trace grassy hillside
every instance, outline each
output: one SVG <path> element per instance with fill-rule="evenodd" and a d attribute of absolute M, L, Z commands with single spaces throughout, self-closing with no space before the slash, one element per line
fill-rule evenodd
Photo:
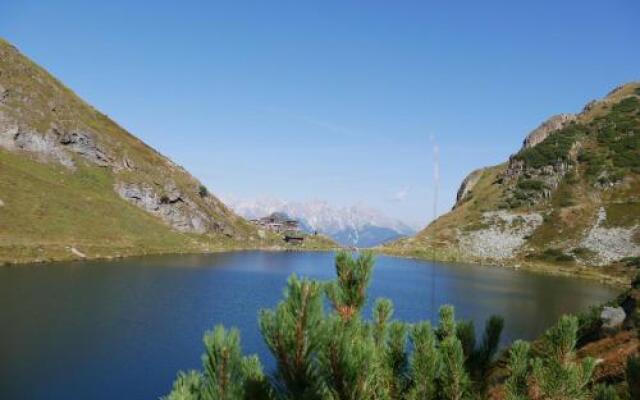
<path fill-rule="evenodd" d="M 90 256 L 121 255 L 186 251 L 198 248 L 196 242 L 186 235 L 173 231 L 156 217 L 124 201 L 115 195 L 112 186 L 114 177 L 103 169 L 85 167 L 73 172 L 61 166 L 40 163 L 0 149 L 0 170 L 2 174 L 0 181 L 0 194 L 3 205 L 0 209 L 0 260 L 19 261 L 73 258 L 72 247 Z"/>
<path fill-rule="evenodd" d="M 289 248 L 279 236 L 258 232 L 256 228 L 230 210 L 189 173 L 123 129 L 107 117 L 86 103 L 44 70 L 22 55 L 15 47 L 0 38 L 0 263 L 67 259 L 85 257 L 106 257 L 174 252 L 211 251 L 235 248 Z M 296 248 L 313 249 L 335 247 L 332 241 L 321 237 L 312 237 Z"/>
<path fill-rule="evenodd" d="M 628 274 L 633 267 L 627 268 L 640 254 L 640 83 L 630 83 L 617 88 L 603 99 L 589 104 L 577 115 L 566 117 L 557 125 L 546 123 L 532 133 L 540 141 L 526 140 L 524 146 L 505 163 L 476 172 L 464 182 L 454 209 L 443 215 L 414 237 L 394 242 L 382 247 L 381 251 L 402 255 L 458 261 L 527 266 L 597 275 L 615 273 Z"/>

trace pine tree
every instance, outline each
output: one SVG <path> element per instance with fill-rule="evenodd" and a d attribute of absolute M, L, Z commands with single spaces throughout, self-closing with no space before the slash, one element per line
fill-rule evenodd
<path fill-rule="evenodd" d="M 164 399 L 169 400 L 234 400 L 266 398 L 266 385 L 260 362 L 256 356 L 243 357 L 240 345 L 240 337 L 237 329 L 226 330 L 221 326 L 216 326 L 214 330 L 206 333 L 204 337 L 204 342 L 206 351 L 202 361 L 204 370 L 202 374 L 192 371 L 185 373 L 179 373 L 171 393 Z"/>
<path fill-rule="evenodd" d="M 414 326 L 411 334 L 411 338 L 413 345 L 413 351 L 410 357 L 409 363 L 411 382 L 411 387 L 407 397 L 412 400 L 433 400 L 437 398 L 438 389 L 436 380 L 440 373 L 441 365 L 441 358 L 437 346 L 436 336 L 429 322 L 424 322 Z"/>
<path fill-rule="evenodd" d="M 202 378 L 201 374 L 195 371 L 190 371 L 186 373 L 181 371 L 178 374 L 171 391 L 170 394 L 162 398 L 162 400 L 201 400 L 202 398 L 201 394 L 202 388 Z"/>
<path fill-rule="evenodd" d="M 408 357 L 406 351 L 408 336 L 407 327 L 403 322 L 395 321 L 389 325 L 387 340 L 385 345 L 383 357 L 384 367 L 388 381 L 389 394 L 391 399 L 401 399 L 407 389 L 408 373 Z"/>
<path fill-rule="evenodd" d="M 237 329 L 226 330 L 221 326 L 217 326 L 214 330 L 205 334 L 204 340 L 206 352 L 203 358 L 204 372 L 202 380 L 202 392 L 204 400 L 232 400 L 245 398 L 247 382 L 253 383 L 263 379 L 262 367 L 256 357 L 243 357 L 240 345 L 240 337 Z"/>
<path fill-rule="evenodd" d="M 503 318 L 495 315 L 489 318 L 486 322 L 481 344 L 474 350 L 467 364 L 471 375 L 479 391 L 485 392 L 487 384 L 486 375 L 494 356 L 497 352 L 504 324 Z"/>
<path fill-rule="evenodd" d="M 374 305 L 373 320 L 373 326 L 375 343 L 380 349 L 384 346 L 388 325 L 393 313 L 393 303 L 389 299 L 383 298 L 379 298 Z"/>
<path fill-rule="evenodd" d="M 593 399 L 596 400 L 619 400 L 619 397 L 615 389 L 609 386 L 603 384 L 599 384 L 595 389 Z"/>
<path fill-rule="evenodd" d="M 320 368 L 331 398 L 341 400 L 376 399 L 380 390 L 378 381 L 381 374 L 375 342 L 368 328 L 359 320 L 347 324 L 338 317 L 331 317 L 327 323 L 323 344 L 319 353 Z"/>
<path fill-rule="evenodd" d="M 563 316 L 557 324 L 546 332 L 543 338 L 543 357 L 535 358 L 532 364 L 532 390 L 535 398 L 550 399 L 570 399 L 574 400 L 589 399 L 591 394 L 588 386 L 595 367 L 594 359 L 586 358 L 579 363 L 575 361 L 575 349 L 578 326 L 577 318 L 572 316 Z"/>
<path fill-rule="evenodd" d="M 440 340 L 442 340 L 448 337 L 452 337 L 456 335 L 456 331 L 457 327 L 455 319 L 455 312 L 453 306 L 449 305 L 445 305 L 439 308 L 439 324 L 437 330 L 437 335 Z"/>
<path fill-rule="evenodd" d="M 294 274 L 289 278 L 284 300 L 278 304 L 275 310 L 262 310 L 260 314 L 260 329 L 267 346 L 277 361 L 277 371 L 273 381 L 276 392 L 280 398 L 294 399 L 311 399 L 321 398 L 323 391 L 323 386 L 315 360 L 315 355 L 322 342 L 323 324 L 322 287 L 320 283 L 304 279 L 299 279 Z"/>
<path fill-rule="evenodd" d="M 371 252 L 364 252 L 354 259 L 351 254 L 343 251 L 337 254 L 335 266 L 337 276 L 337 280 L 327 285 L 326 291 L 328 296 L 332 303 L 335 310 L 345 322 L 359 315 L 366 299 L 366 291 L 370 282 L 374 261 L 373 256 Z"/>
<path fill-rule="evenodd" d="M 510 351 L 509 363 L 508 366 L 510 374 L 509 378 L 505 381 L 506 400 L 525 400 L 529 399 L 528 394 L 528 389 L 529 385 L 528 381 L 529 377 L 530 345 L 528 342 L 519 340 L 514 342 Z"/>
<path fill-rule="evenodd" d="M 635 400 L 640 400 L 640 356 L 630 356 L 627 361 L 626 374 L 626 378 L 629 388 L 629 393 L 630 399 Z"/>
<path fill-rule="evenodd" d="M 438 335 L 440 339 L 441 367 L 441 373 L 439 379 L 439 385 L 442 397 L 446 400 L 460 400 L 467 397 L 470 386 L 470 382 L 468 374 L 465 368 L 465 358 L 462 344 L 460 340 L 457 336 L 457 324 L 456 326 L 454 307 L 447 305 L 440 308 L 440 318 L 438 330 Z"/>
<path fill-rule="evenodd" d="M 468 360 L 472 359 L 476 346 L 476 338 L 475 327 L 473 321 L 469 320 L 470 321 L 459 321 L 456 326 L 456 335 L 462 344 L 464 356 Z"/>
<path fill-rule="evenodd" d="M 460 400 L 467 397 L 470 383 L 469 378 L 464 366 L 464 356 L 461 342 L 456 336 L 448 336 L 442 340 L 440 346 L 442 365 L 440 380 L 440 388 L 444 400 Z"/>

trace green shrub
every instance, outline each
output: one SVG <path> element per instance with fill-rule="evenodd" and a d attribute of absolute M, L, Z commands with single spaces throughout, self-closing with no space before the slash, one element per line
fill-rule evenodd
<path fill-rule="evenodd" d="M 635 267 L 640 268 L 640 257 L 636 256 L 637 257 L 626 257 L 621 259 L 620 261 L 624 263 L 628 267 Z"/>
<path fill-rule="evenodd" d="M 629 386 L 629 391 L 630 399 L 640 399 L 640 356 L 630 356 L 627 361 L 626 374 L 626 379 Z"/>
<path fill-rule="evenodd" d="M 549 188 L 543 181 L 532 179 L 525 179 L 519 178 L 517 185 L 518 189 L 529 191 L 542 191 Z"/>
<path fill-rule="evenodd" d="M 595 393 L 593 399 L 596 400 L 619 400 L 619 397 L 616 391 L 613 387 L 602 384 L 596 386 Z"/>
<path fill-rule="evenodd" d="M 596 126 L 598 142 L 605 146 L 605 152 L 602 156 L 610 160 L 611 164 L 623 171 L 635 171 L 640 169 L 640 119 L 638 116 L 640 109 L 640 100 L 635 97 L 628 97 L 613 106 L 608 114 L 596 120 Z"/>
<path fill-rule="evenodd" d="M 548 165 L 554 165 L 560 162 L 565 162 L 569 161 L 569 152 L 577 138 L 585 134 L 586 128 L 579 124 L 573 123 L 568 126 L 558 131 L 551 133 L 544 141 L 533 147 L 522 150 L 513 157 L 524 162 L 526 167 L 533 168 L 541 168 Z"/>
<path fill-rule="evenodd" d="M 602 324 L 602 320 L 600 317 L 603 306 L 593 306 L 588 309 L 590 310 L 577 314 L 578 322 L 578 326 L 577 341 L 579 346 L 600 338 Z"/>
<path fill-rule="evenodd" d="M 554 248 L 549 248 L 544 250 L 541 254 L 539 254 L 536 258 L 546 261 L 551 262 L 568 262 L 576 260 L 571 254 L 565 254 L 562 250 Z"/>
<path fill-rule="evenodd" d="M 560 198 L 558 201 L 558 205 L 561 207 L 570 207 L 574 205 L 575 205 L 575 203 L 573 199 L 570 196 L 566 195 L 561 197 Z"/>
<path fill-rule="evenodd" d="M 636 111 L 640 106 L 640 100 L 636 97 L 627 97 L 622 100 L 614 105 L 613 105 L 612 109 L 612 113 L 631 113 Z"/>
<path fill-rule="evenodd" d="M 578 330 L 578 321 L 576 317 L 563 316 L 557 324 L 546 332 L 542 340 L 542 356 L 532 360 L 531 383 L 537 393 L 541 394 L 540 398 L 547 399 L 584 399 L 589 398 L 589 386 L 596 363 L 592 358 L 586 358 L 578 363 L 575 359 L 576 338 Z"/>
<path fill-rule="evenodd" d="M 572 254 L 579 257 L 586 258 L 594 256 L 596 253 L 593 251 L 587 248 L 583 247 L 577 247 L 572 250 Z"/>
<path fill-rule="evenodd" d="M 514 342 L 510 351 L 508 368 L 510 374 L 505 383 L 506 398 L 509 400 L 523 400 L 528 398 L 530 353 L 530 343 L 519 340 Z"/>
<path fill-rule="evenodd" d="M 207 197 L 209 194 L 209 192 L 205 185 L 200 185 L 199 188 L 198 193 L 200 196 L 201 197 Z"/>
<path fill-rule="evenodd" d="M 595 361 L 589 357 L 580 361 L 576 361 L 576 340 L 578 329 L 578 319 L 570 316 L 563 316 L 555 326 L 547 330 L 539 343 L 538 356 L 531 359 L 530 345 L 522 341 L 516 341 L 513 345 L 509 356 L 508 369 L 510 374 L 505 383 L 506 400 L 550 399 L 591 399 L 603 394 L 610 396 L 610 389 L 598 388 L 593 392 L 591 388 L 593 372 L 595 368 Z M 536 395 L 531 397 L 532 392 Z"/>
<path fill-rule="evenodd" d="M 639 272 L 633 280 L 631 284 L 633 288 L 638 289 L 640 289 L 640 274 Z"/>

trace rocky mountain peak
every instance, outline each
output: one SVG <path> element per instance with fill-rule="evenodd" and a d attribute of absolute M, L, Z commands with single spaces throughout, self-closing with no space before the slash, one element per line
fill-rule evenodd
<path fill-rule="evenodd" d="M 438 254 L 438 258 L 450 260 L 531 265 L 549 263 L 557 263 L 587 267 L 618 265 L 628 259 L 640 256 L 640 82 L 632 82 L 618 87 L 600 100 L 592 101 L 578 114 L 558 114 L 548 119 L 527 135 L 522 147 L 504 163 L 474 171 L 462 181 L 453 210 L 441 216 L 413 238 L 392 243 L 384 247 L 388 252 L 406 254 Z"/>
<path fill-rule="evenodd" d="M 545 121 L 527 135 L 523 142 L 523 150 L 535 146 L 543 141 L 552 133 L 561 129 L 571 122 L 576 120 L 576 116 L 574 114 L 565 113 L 561 114 L 555 115 Z"/>

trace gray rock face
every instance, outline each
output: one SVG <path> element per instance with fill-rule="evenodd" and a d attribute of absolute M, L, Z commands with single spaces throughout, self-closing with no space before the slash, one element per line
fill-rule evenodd
<path fill-rule="evenodd" d="M 165 186 L 163 195 L 159 195 L 154 188 L 146 184 L 124 183 L 118 183 L 115 187 L 116 192 L 124 199 L 153 214 L 158 216 L 169 225 L 178 231 L 185 232 L 204 233 L 210 230 L 221 230 L 220 226 L 203 212 L 190 200 L 186 197 L 171 183 Z"/>
<path fill-rule="evenodd" d="M 526 242 L 525 238 L 533 232 L 543 222 L 543 218 L 539 213 L 515 214 L 504 211 L 484 212 L 482 222 L 488 226 L 487 228 L 459 234 L 458 237 L 460 244 L 462 250 L 466 253 L 482 259 L 505 260 L 514 256 L 515 252 L 521 248 Z"/>
<path fill-rule="evenodd" d="M 551 133 L 561 129 L 576 119 L 576 116 L 572 114 L 560 114 L 551 117 L 527 135 L 523 143 L 523 149 L 532 147 L 544 141 Z"/>
<path fill-rule="evenodd" d="M 113 165 L 113 159 L 97 145 L 95 140 L 92 134 L 85 132 L 73 132 L 61 133 L 54 129 L 53 132 L 59 139 L 58 141 L 64 148 L 80 155 L 94 164 L 105 167 Z"/>
<path fill-rule="evenodd" d="M 601 313 L 600 317 L 602 321 L 604 328 L 610 329 L 614 329 L 620 327 L 626 319 L 626 313 L 622 307 L 605 307 Z"/>
<path fill-rule="evenodd" d="M 617 227 L 609 228 L 604 225 L 607 216 L 604 207 L 601 207 L 598 214 L 598 219 L 594 225 L 587 233 L 580 245 L 598 254 L 595 261 L 606 264 L 619 260 L 625 257 L 636 256 L 640 256 L 640 245 L 636 244 L 633 239 L 634 235 L 640 230 L 639 226 L 626 228 L 622 227 Z"/>
<path fill-rule="evenodd" d="M 43 161 L 53 161 L 59 163 L 68 168 L 74 168 L 75 164 L 73 160 L 72 154 L 77 154 L 96 165 L 106 167 L 113 165 L 113 159 L 97 144 L 93 134 L 79 131 L 63 132 L 53 128 L 43 134 L 18 125 L 0 111 L 0 146 L 11 151 L 23 151 L 31 153 Z"/>
<path fill-rule="evenodd" d="M 474 187 L 480 179 L 485 168 L 479 169 L 472 172 L 463 180 L 459 189 L 458 190 L 456 198 L 456 202 L 453 207 L 454 209 L 460 205 L 470 196 L 472 191 Z"/>

